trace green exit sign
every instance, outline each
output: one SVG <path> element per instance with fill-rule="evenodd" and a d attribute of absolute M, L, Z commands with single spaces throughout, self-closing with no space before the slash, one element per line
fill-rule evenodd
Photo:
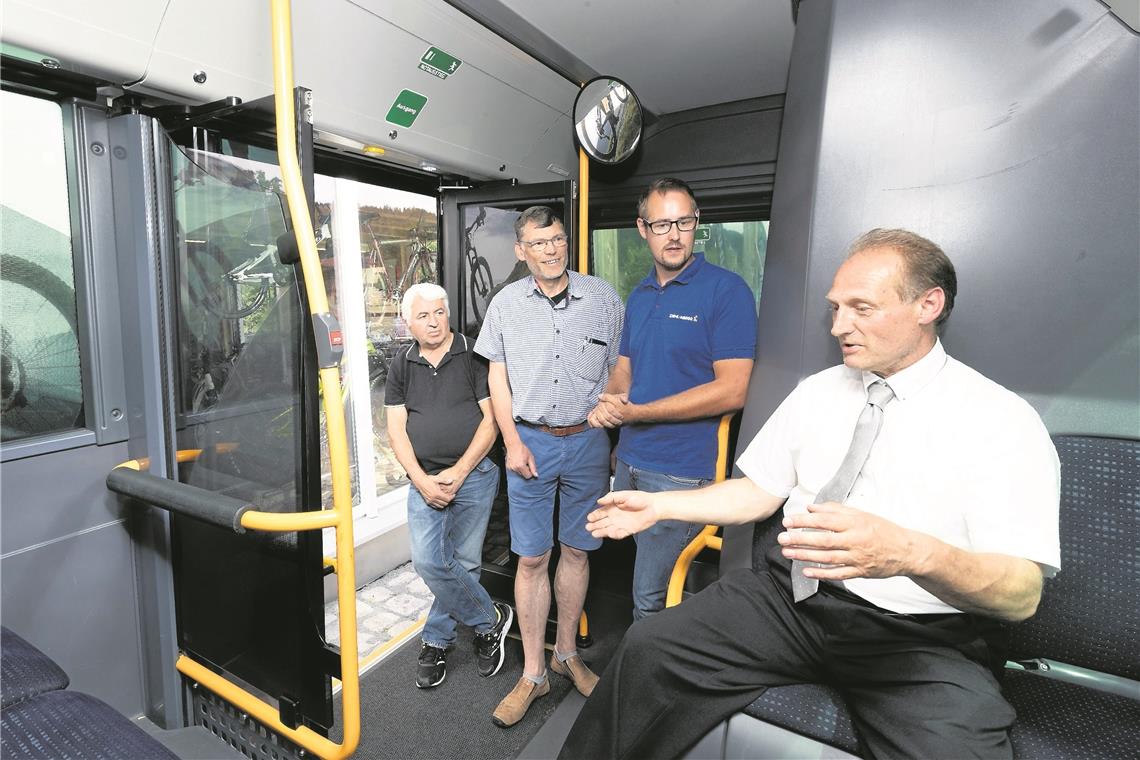
<path fill-rule="evenodd" d="M 707 241 L 711 239 L 710 227 L 706 225 L 702 225 L 697 228 L 695 235 L 694 241 Z"/>
<path fill-rule="evenodd" d="M 428 49 L 421 58 L 417 68 L 441 79 L 446 79 L 448 75 L 455 73 L 461 65 L 462 61 L 446 52 L 433 46 Z"/>
<path fill-rule="evenodd" d="M 405 89 L 397 97 L 386 117 L 387 121 L 402 127 L 411 127 L 414 122 L 428 101 L 427 97 L 419 93 Z"/>

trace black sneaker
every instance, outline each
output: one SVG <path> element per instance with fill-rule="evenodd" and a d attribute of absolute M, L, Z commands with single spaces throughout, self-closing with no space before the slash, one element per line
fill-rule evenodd
<path fill-rule="evenodd" d="M 500 669 L 504 660 L 504 649 L 503 644 L 513 621 L 514 612 L 510 605 L 495 601 L 494 606 L 498 617 L 495 626 L 486 633 L 475 635 L 475 644 L 478 672 L 481 677 L 488 677 L 496 674 Z"/>
<path fill-rule="evenodd" d="M 418 664 L 416 678 L 416 686 L 422 689 L 435 687 L 444 681 L 446 674 L 446 655 L 445 650 L 423 643 L 418 658 Z"/>

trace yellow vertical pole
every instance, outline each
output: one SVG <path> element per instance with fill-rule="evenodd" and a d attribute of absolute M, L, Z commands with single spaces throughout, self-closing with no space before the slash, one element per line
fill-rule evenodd
<path fill-rule="evenodd" d="M 584 274 L 588 274 L 589 258 L 589 215 L 588 211 L 589 185 L 589 164 L 587 155 L 583 149 L 579 146 L 579 209 L 578 260 L 577 271 Z"/>

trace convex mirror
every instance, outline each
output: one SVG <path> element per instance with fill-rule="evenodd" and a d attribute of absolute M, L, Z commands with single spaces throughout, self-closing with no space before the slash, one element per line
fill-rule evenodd
<path fill-rule="evenodd" d="M 642 127 L 642 111 L 639 102 L 631 89 L 622 81 L 612 77 L 600 77 L 587 83 L 580 91 L 576 98 L 573 111 L 576 141 L 590 157 L 603 164 L 618 164 L 634 153 L 640 140 Z"/>

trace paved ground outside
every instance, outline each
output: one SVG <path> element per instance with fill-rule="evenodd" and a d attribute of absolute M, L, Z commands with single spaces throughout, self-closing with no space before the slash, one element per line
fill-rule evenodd
<path fill-rule="evenodd" d="M 358 654 L 362 659 L 374 650 L 404 632 L 424 615 L 435 598 L 409 562 L 396 568 L 359 590 L 356 595 L 357 613 Z M 329 643 L 339 644 L 339 624 L 337 612 L 337 604 L 334 600 L 325 606 L 326 631 Z"/>

